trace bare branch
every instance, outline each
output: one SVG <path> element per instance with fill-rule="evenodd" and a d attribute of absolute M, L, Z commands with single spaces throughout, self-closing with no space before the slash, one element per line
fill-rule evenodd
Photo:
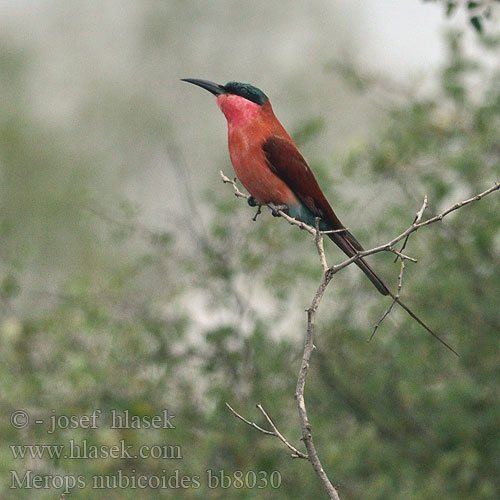
<path fill-rule="evenodd" d="M 269 203 L 268 207 L 271 211 L 275 211 L 289 223 L 309 232 L 310 234 L 315 235 L 316 231 L 315 228 L 308 225 L 290 216 L 281 210 L 277 210 Z M 236 181 L 227 177 L 221 170 L 220 173 L 223 183 L 231 184 L 233 187 L 235 196 L 240 198 L 249 199 L 249 195 L 247 195 L 240 190 L 237 185 Z M 257 216 L 260 211 L 259 210 L 255 217 Z"/>
<path fill-rule="evenodd" d="M 427 195 L 425 195 L 424 198 L 423 204 L 421 208 L 417 213 L 414 219 L 412 224 L 418 223 L 421 219 L 425 210 L 427 207 Z M 401 248 L 399 252 L 401 252 L 402 253 L 405 249 L 409 240 L 409 235 L 407 235 L 404 240 Z M 403 257 L 397 253 L 393 248 L 392 250 L 395 254 L 396 252 L 396 257 L 393 263 L 397 262 L 398 257 Z"/>
<path fill-rule="evenodd" d="M 405 268 L 405 260 L 411 260 L 416 262 L 416 260 L 403 255 L 398 252 L 396 252 L 401 258 L 401 263 L 400 272 L 398 278 L 398 285 L 397 292 L 390 305 L 383 315 L 375 325 L 373 330 L 368 340 L 368 344 L 371 342 L 377 330 L 382 323 L 392 310 L 395 304 L 397 303 L 402 287 L 403 276 Z"/>
<path fill-rule="evenodd" d="M 269 435 L 276 437 L 282 441 L 292 453 L 292 458 L 308 459 L 308 456 L 297 449 L 292 445 L 289 442 L 279 431 L 267 413 L 264 409 L 261 404 L 257 404 L 256 406 L 261 412 L 269 423 L 273 430 L 271 431 L 264 429 L 253 422 L 249 421 L 238 413 L 226 402 L 225 404 L 232 413 L 236 417 L 241 420 L 248 425 L 254 428 L 260 432 L 264 434 Z"/>
<path fill-rule="evenodd" d="M 388 249 L 393 253 L 397 255 L 396 260 L 398 257 L 402 259 L 403 260 L 408 260 L 415 263 L 419 262 L 417 260 L 417 259 L 411 257 L 405 254 L 404 254 L 400 251 L 394 250 L 396 249 L 390 248 L 392 249 Z"/>
<path fill-rule="evenodd" d="M 247 195 L 240 191 L 235 180 L 229 178 L 221 171 L 220 170 L 220 174 L 224 183 L 227 183 L 232 184 L 235 193 L 234 193 L 236 197 L 238 197 L 248 199 L 250 195 Z"/>
<path fill-rule="evenodd" d="M 387 243 L 371 249 L 360 252 L 340 264 L 328 267 L 323 246 L 323 235 L 335 231 L 320 231 L 318 217 L 315 222 L 315 228 L 296 220 L 282 211 L 270 206 L 271 210 L 276 211 L 291 224 L 295 225 L 313 234 L 322 270 L 322 277 L 310 306 L 307 310 L 307 325 L 303 355 L 296 386 L 295 397 L 302 429 L 302 439 L 307 451 L 307 455 L 300 452 L 289 443 L 281 434 L 260 404 L 256 406 L 262 413 L 273 430 L 268 431 L 249 421 L 237 413 L 226 403 L 231 412 L 239 419 L 263 433 L 277 437 L 293 452 L 294 456 L 304 458 L 310 462 L 323 485 L 330 499 L 335 500 L 340 500 L 337 490 L 332 484 L 322 466 L 313 441 L 312 427 L 309 421 L 304 396 L 306 380 L 310 363 L 310 359 L 315 348 L 314 341 L 316 312 L 329 283 L 337 272 L 363 257 L 384 251 L 389 251 L 397 255 L 401 260 L 401 266 L 398 281 L 397 295 L 392 295 L 393 300 L 388 309 L 377 323 L 370 337 L 370 341 L 380 325 L 391 311 L 394 305 L 398 301 L 402 286 L 406 260 L 416 262 L 416 260 L 402 253 L 406 245 L 409 235 L 422 227 L 441 220 L 449 214 L 473 202 L 478 201 L 500 188 L 500 183 L 495 183 L 492 187 L 477 195 L 454 205 L 438 215 L 421 222 L 424 213 L 427 206 L 427 197 L 425 197 L 423 203 L 412 224 L 401 234 Z M 237 188 L 236 182 L 228 178 L 221 172 L 223 182 L 232 184 L 237 197 L 249 198 Z M 394 246 L 401 240 L 405 241 L 400 251 L 395 250 Z M 431 331 L 431 333 L 455 353 L 455 351 Z M 399 302 L 404 309 L 409 310 Z"/>
<path fill-rule="evenodd" d="M 428 205 L 428 200 L 427 195 L 425 195 L 421 209 L 417 212 L 414 222 L 414 224 L 420 222 L 422 218 L 423 214 L 426 209 Z"/>
<path fill-rule="evenodd" d="M 245 418 L 238 413 L 226 402 L 227 403 L 225 403 L 228 408 L 233 414 L 236 417 L 241 420 L 248 425 L 265 434 L 268 435 L 275 436 L 274 432 L 264 429 L 253 422 L 250 421 Z"/>
<path fill-rule="evenodd" d="M 315 236 L 316 232 L 315 228 L 296 219 L 290 216 L 281 210 L 278 210 L 279 215 L 292 225 L 294 225 L 300 228 L 301 229 L 306 231 Z"/>
<path fill-rule="evenodd" d="M 264 409 L 261 404 L 256 404 L 257 408 L 259 409 L 273 429 L 274 435 L 280 439 L 292 452 L 292 458 L 297 458 L 308 459 L 308 456 L 298 450 L 286 440 L 282 434 L 279 431 L 267 413 Z"/>
<path fill-rule="evenodd" d="M 402 287 L 403 274 L 405 269 L 405 260 L 409 260 L 416 263 L 418 261 L 402 253 L 406 246 L 410 235 L 407 235 L 402 246 L 401 251 L 398 251 L 391 247 L 389 250 L 396 254 L 395 263 L 399 257 L 401 260 L 401 266 L 398 281 L 398 287 L 396 295 L 387 309 L 375 325 L 371 334 L 367 342 L 370 343 L 374 337 L 376 332 L 382 323 L 392 310 L 400 295 Z M 424 196 L 424 200 L 421 208 L 416 214 L 412 224 L 419 223 L 427 206 L 428 201 L 427 196 Z"/>
<path fill-rule="evenodd" d="M 304 397 L 305 385 L 311 356 L 314 349 L 314 334 L 316 309 L 327 286 L 322 287 L 320 286 L 307 313 L 307 326 L 304 350 L 296 388 L 295 397 L 297 404 L 302 430 L 302 437 L 308 453 L 308 459 L 323 485 L 330 499 L 337 500 L 341 500 L 337 491 L 329 479 L 323 468 L 315 447 L 312 434 L 312 427 L 309 421 Z"/>
<path fill-rule="evenodd" d="M 329 271 L 332 275 L 354 262 L 360 258 L 384 251 L 391 251 L 391 248 L 397 243 L 402 240 L 408 235 L 423 227 L 442 220 L 446 216 L 460 208 L 461 208 L 475 201 L 479 201 L 486 196 L 500 189 L 500 181 L 485 191 L 473 197 L 458 203 L 441 213 L 431 218 L 419 223 L 415 221 L 411 226 L 398 236 L 386 243 L 377 247 L 357 253 L 357 254 L 341 263 L 330 267 Z"/>
<path fill-rule="evenodd" d="M 453 212 L 475 201 L 478 201 L 497 190 L 500 189 L 500 182 L 496 182 L 493 186 L 481 193 L 461 202 L 457 203 L 440 214 L 429 219 L 416 225 L 420 227 L 433 223 L 437 221 L 441 221 L 444 217 Z"/>
<path fill-rule="evenodd" d="M 370 343 L 375 335 L 376 332 L 382 323 L 388 315 L 389 315 L 397 301 L 393 299 L 391 303 L 387 309 L 375 325 L 369 338 L 367 342 Z"/>
<path fill-rule="evenodd" d="M 315 237 L 315 242 L 319 256 L 320 261 L 323 273 L 327 272 L 328 266 L 325 254 L 323 242 L 323 237 L 321 232 L 319 228 L 320 219 L 317 217 L 315 220 L 316 226 Z"/>

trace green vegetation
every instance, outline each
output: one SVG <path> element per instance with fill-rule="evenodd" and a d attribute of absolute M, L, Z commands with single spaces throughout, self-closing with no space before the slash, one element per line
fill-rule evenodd
<path fill-rule="evenodd" d="M 223 498 L 242 499 L 323 498 L 324 493 L 309 464 L 291 459 L 279 441 L 261 434 L 234 418 L 224 405 L 226 401 L 246 417 L 265 426 L 254 405 L 261 402 L 284 435 L 299 447 L 300 427 L 293 397 L 302 348 L 305 313 L 321 274 L 310 236 L 265 213 L 252 223 L 253 210 L 222 184 L 200 203 L 212 214 L 208 225 L 193 217 L 194 206 L 185 206 L 186 220 L 163 231 L 144 227 L 131 205 L 110 199 L 103 210 L 88 200 L 88 179 L 96 175 L 95 158 L 83 158 L 57 141 L 57 131 L 44 130 L 22 105 L 23 66 L 3 54 L 3 64 L 9 64 L 10 108 L 0 122 L 0 414 L 0 498 L 52 500 L 62 492 L 51 489 L 9 489 L 12 469 L 22 476 L 28 468 L 43 476 L 84 476 L 87 488 L 76 488 L 66 498 L 93 499 Z M 406 264 L 404 300 L 462 354 L 459 361 L 402 312 L 394 310 L 369 345 L 366 340 L 387 304 L 353 265 L 334 279 L 318 313 L 317 346 L 305 392 L 318 452 L 342 499 L 493 500 L 500 498 L 500 307 L 500 198 L 493 195 L 411 236 L 406 252 L 419 262 Z M 401 95 L 396 103 L 387 102 L 385 121 L 374 141 L 353 148 L 343 161 L 316 157 L 311 163 L 340 216 L 367 247 L 383 243 L 408 227 L 427 193 L 431 215 L 492 185 L 498 178 L 500 159 L 500 73 L 463 56 L 458 35 L 449 36 L 449 57 L 434 94 L 423 97 Z M 66 444 L 71 440 L 101 447 L 125 443 L 134 446 L 162 444 L 181 446 L 183 459 L 14 459 L 8 444 Z M 119 470 L 127 476 L 199 476 L 199 488 L 92 490 L 92 475 L 116 476 Z M 53 415 L 91 415 L 94 408 L 103 411 L 98 429 L 63 429 L 49 435 L 47 425 L 32 425 L 18 431 L 9 423 L 9 415 L 20 409 L 46 421 Z M 280 488 L 209 489 L 207 469 L 232 475 L 234 471 L 280 473 Z M 111 409 L 143 417 L 161 414 L 166 407 L 174 416 L 175 429 L 110 429 Z M 49 264 L 37 260 L 41 244 L 54 247 L 53 257 L 67 266 L 47 285 L 32 278 Z M 391 254 L 375 256 L 372 261 L 395 289 L 399 267 Z M 313 143 L 324 126 L 322 119 L 311 118 L 296 129 L 300 144 Z M 90 239 L 99 249 L 80 253 L 68 261 L 66 252 L 79 252 L 78 241 Z M 343 196 L 343 186 L 356 184 L 363 201 Z M 39 191 L 26 191 L 25 177 L 40 174 Z M 357 89 L 369 93 L 373 83 L 356 74 Z M 44 236 L 47 218 L 56 229 L 60 242 Z M 341 259 L 339 252 L 326 242 L 330 264 Z"/>

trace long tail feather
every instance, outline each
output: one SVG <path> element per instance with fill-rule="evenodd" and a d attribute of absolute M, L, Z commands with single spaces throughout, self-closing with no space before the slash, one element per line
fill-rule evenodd
<path fill-rule="evenodd" d="M 344 253 L 350 257 L 354 256 L 358 251 L 362 251 L 363 248 L 350 232 L 346 230 L 338 233 L 328 233 L 328 235 L 332 240 Z M 355 263 L 361 269 L 374 285 L 381 294 L 385 296 L 391 294 L 388 288 L 382 280 L 363 258 L 359 258 Z"/>
<path fill-rule="evenodd" d="M 445 341 L 430 329 L 416 314 L 412 312 L 412 310 L 389 290 L 389 293 L 394 300 L 415 320 L 426 330 L 435 338 L 458 357 L 461 357 L 456 350 L 452 347 Z"/>
<path fill-rule="evenodd" d="M 440 337 L 421 320 L 411 309 L 394 294 L 363 258 L 359 258 L 356 262 L 358 266 L 370 280 L 381 294 L 390 296 L 420 325 L 443 345 L 458 357 L 460 357 L 456 350 Z M 330 238 L 344 253 L 350 257 L 354 256 L 358 252 L 364 249 L 349 231 L 345 230 L 344 232 L 332 233 L 327 233 Z"/>

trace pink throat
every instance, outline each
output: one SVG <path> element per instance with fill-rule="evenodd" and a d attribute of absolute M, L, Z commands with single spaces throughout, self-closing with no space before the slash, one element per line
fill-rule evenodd
<path fill-rule="evenodd" d="M 223 94 L 217 97 L 217 103 L 221 110 L 224 114 L 228 122 L 229 126 L 241 126 L 253 120 L 259 113 L 260 109 L 259 105 L 240 96 L 229 94 Z"/>

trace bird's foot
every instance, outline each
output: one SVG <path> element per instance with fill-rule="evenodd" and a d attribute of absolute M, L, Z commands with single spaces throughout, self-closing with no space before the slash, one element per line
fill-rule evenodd
<path fill-rule="evenodd" d="M 260 215 L 262 211 L 261 209 L 261 205 L 260 204 L 256 205 L 258 206 L 257 211 L 252 219 L 254 221 L 256 221 L 258 216 Z"/>
<path fill-rule="evenodd" d="M 272 203 L 268 205 L 271 210 L 271 214 L 272 212 L 273 217 L 280 217 L 279 211 L 284 211 L 288 210 L 288 206 L 284 204 L 278 205 Z"/>
<path fill-rule="evenodd" d="M 252 196 L 250 195 L 247 199 L 249 206 L 254 207 L 259 206 L 259 208 L 261 204 Z"/>
<path fill-rule="evenodd" d="M 247 199 L 248 205 L 251 207 L 257 207 L 257 211 L 252 219 L 254 221 L 256 221 L 258 216 L 262 213 L 261 208 L 262 204 L 254 197 L 251 194 Z"/>

